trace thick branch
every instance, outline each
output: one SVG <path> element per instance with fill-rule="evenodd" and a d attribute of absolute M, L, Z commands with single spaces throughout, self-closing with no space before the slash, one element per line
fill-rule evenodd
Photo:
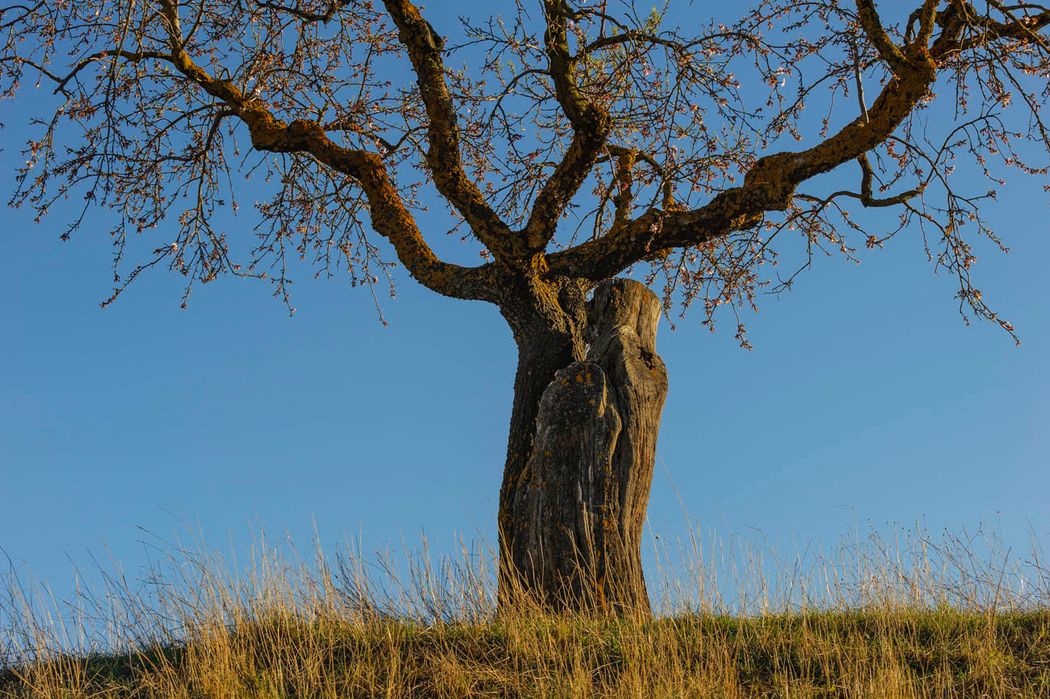
<path fill-rule="evenodd" d="M 352 178 L 362 187 L 367 199 L 373 228 L 391 242 L 399 259 L 415 279 L 435 292 L 458 298 L 492 300 L 489 267 L 467 268 L 441 261 L 425 241 L 412 215 L 405 206 L 380 156 L 374 153 L 346 148 L 330 141 L 319 122 L 300 120 L 287 123 L 274 117 L 260 100 L 247 97 L 231 81 L 215 79 L 196 64 L 182 48 L 177 48 L 170 60 L 184 76 L 221 101 L 248 127 L 253 146 L 260 151 L 309 154 L 321 163 Z M 182 42 L 177 32 L 177 18 L 171 5 L 166 3 L 171 46 L 180 47 Z"/>
<path fill-rule="evenodd" d="M 538 195 L 528 219 L 525 230 L 530 251 L 538 252 L 544 249 L 555 233 L 557 222 L 591 170 L 609 134 L 611 121 L 607 112 L 586 98 L 579 89 L 574 74 L 574 60 L 570 54 L 567 35 L 568 10 L 563 0 L 545 0 L 544 9 L 547 27 L 544 37 L 550 72 L 554 85 L 556 98 L 573 129 L 573 137 L 564 157 Z"/>
<path fill-rule="evenodd" d="M 384 5 L 398 28 L 400 39 L 407 49 L 416 75 L 421 97 L 429 120 L 427 131 L 428 140 L 427 163 L 438 190 L 461 214 L 476 236 L 500 260 L 521 256 L 522 252 L 509 228 L 487 203 L 479 187 L 467 174 L 462 165 L 459 141 L 459 132 L 454 108 L 445 79 L 445 68 L 442 57 L 443 42 L 413 3 L 408 0 L 384 0 Z"/>
<path fill-rule="evenodd" d="M 868 111 L 817 146 L 801 152 L 783 152 L 760 158 L 747 174 L 743 185 L 723 191 L 705 206 L 695 210 L 667 212 L 652 208 L 640 217 L 605 236 L 550 257 L 550 266 L 553 272 L 600 280 L 614 275 L 628 266 L 673 248 L 699 245 L 758 224 L 766 212 L 786 209 L 796 188 L 801 182 L 861 156 L 888 138 L 925 95 L 936 77 L 936 66 L 929 54 L 906 57 L 889 41 L 870 2 L 858 0 L 857 4 L 870 38 L 887 58 L 897 75 L 886 86 Z M 953 38 L 959 34 L 955 26 Z M 950 39 L 942 34 L 941 41 Z"/>
<path fill-rule="evenodd" d="M 854 159 L 862 166 L 862 192 L 855 196 L 870 207 L 902 202 L 918 193 L 914 190 L 884 200 L 872 195 L 870 166 L 864 154 L 887 139 L 927 93 L 936 78 L 938 65 L 954 54 L 973 45 L 996 40 L 1029 40 L 1042 46 L 1046 39 L 1033 33 L 1050 24 L 1050 11 L 1006 23 L 970 16 L 964 3 L 953 3 L 943 14 L 932 14 L 937 3 L 926 0 L 918 14 L 920 27 L 917 39 L 909 44 L 906 55 L 889 39 L 870 0 L 857 0 L 858 15 L 864 30 L 895 75 L 868 110 L 825 141 L 805 151 L 776 153 L 759 159 L 745 177 L 744 185 L 723 191 L 704 207 L 688 211 L 664 211 L 653 209 L 602 237 L 549 257 L 551 272 L 585 277 L 596 281 L 610 277 L 632 264 L 661 254 L 669 249 L 699 245 L 758 224 L 766 212 L 786 209 L 799 183 Z M 960 39 L 963 28 L 976 25 L 983 29 L 982 35 Z M 928 37 L 934 22 L 942 29 L 930 47 L 919 40 Z"/>
<path fill-rule="evenodd" d="M 629 265 L 654 256 L 668 249 L 701 244 L 758 224 L 766 212 L 786 208 L 797 185 L 807 179 L 860 156 L 886 138 L 924 95 L 933 77 L 932 73 L 924 78 L 917 76 L 910 80 L 893 80 L 868 111 L 868 119 L 858 118 L 826 141 L 806 151 L 777 153 L 760 159 L 748 173 L 742 186 L 729 189 L 721 193 L 705 206 L 696 210 L 668 212 L 653 209 L 611 234 L 550 257 L 551 270 L 561 274 L 577 275 L 597 280 L 612 276 Z"/>
<path fill-rule="evenodd" d="M 856 0 L 857 14 L 861 26 L 881 57 L 895 73 L 906 72 L 909 64 L 905 56 L 888 35 L 882 24 L 875 7 L 873 0 Z"/>
<path fill-rule="evenodd" d="M 1044 52 L 1050 52 L 1050 44 L 1045 37 L 1038 33 L 1042 29 L 1050 25 L 1050 9 L 1025 17 L 1017 17 L 1013 21 L 1006 23 L 993 20 L 989 17 L 977 16 L 973 9 L 969 7 L 965 21 L 972 26 L 978 27 L 983 30 L 978 34 L 959 43 L 958 50 L 965 50 L 979 47 L 998 40 L 1026 40 L 1041 47 Z M 1011 12 L 1003 8 L 1005 14 L 1012 16 Z"/>
<path fill-rule="evenodd" d="M 939 0 L 924 0 L 923 5 L 919 8 L 918 13 L 919 29 L 918 34 L 912 44 L 912 46 L 925 48 L 927 46 L 933 34 Z"/>

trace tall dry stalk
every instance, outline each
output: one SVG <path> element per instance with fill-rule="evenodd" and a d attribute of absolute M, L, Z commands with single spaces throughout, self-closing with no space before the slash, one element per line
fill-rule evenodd
<path fill-rule="evenodd" d="M 1050 695 L 1050 575 L 1037 548 L 1024 557 L 1013 555 L 992 535 L 931 536 L 919 528 L 889 537 L 853 537 L 831 552 L 783 560 L 772 549 L 736 539 L 703 543 L 699 535 L 652 551 L 657 620 L 543 613 L 522 593 L 508 611 L 496 616 L 494 552 L 464 543 L 451 555 L 433 556 L 426 541 L 417 552 L 369 558 L 351 547 L 327 557 L 318 547 L 309 555 L 259 539 L 248 562 L 238 567 L 203 544 L 173 546 L 137 581 L 117 572 L 98 570 L 98 588 L 82 584 L 68 602 L 11 571 L 0 604 L 1 697 L 241 697 L 690 696 L 1005 697 Z"/>

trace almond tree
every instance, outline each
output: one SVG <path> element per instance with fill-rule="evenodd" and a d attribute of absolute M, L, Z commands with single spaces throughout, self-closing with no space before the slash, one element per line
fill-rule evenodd
<path fill-rule="evenodd" d="M 112 210 L 116 284 L 110 302 L 147 269 L 165 267 L 187 278 L 186 291 L 224 275 L 266 279 L 287 303 L 289 272 L 302 260 L 324 273 L 343 270 L 354 284 L 377 285 L 399 263 L 415 281 L 444 296 L 495 303 L 512 330 L 519 352 L 499 517 L 501 603 L 518 591 L 548 606 L 648 612 L 639 549 L 666 376 L 653 344 L 658 317 L 673 305 L 696 306 L 704 324 L 753 305 L 759 291 L 785 289 L 814 253 L 880 247 L 897 233 L 921 237 L 934 267 L 956 277 L 961 311 L 1014 329 L 989 308 L 971 281 L 976 238 L 1002 245 L 980 216 L 991 191 L 961 191 L 952 173 L 959 167 L 997 182 L 1005 169 L 1045 177 L 1048 134 L 1039 112 L 1048 94 L 1050 9 L 1030 3 L 913 0 L 914 6 L 868 0 L 764 0 L 732 17 L 704 20 L 694 5 L 655 12 L 629 0 L 520 0 L 502 3 L 493 18 L 465 18 L 446 41 L 411 0 L 27 0 L 0 8 L 2 93 L 19 100 L 30 86 L 45 85 L 55 97 L 35 114 L 11 205 L 32 208 L 40 219 L 60 200 L 83 202 L 62 237 L 88 225 L 97 206 Z M 254 204 L 253 228 L 221 229 L 215 213 L 236 206 L 246 190 Z M 416 215 L 435 190 L 447 207 L 447 231 L 422 230 Z M 479 264 L 465 265 L 439 258 L 431 244 L 450 229 Z M 855 212 L 873 206 L 897 212 L 891 230 L 869 230 Z M 792 247 L 803 253 L 798 268 L 776 272 L 777 254 Z M 616 277 L 632 269 L 660 292 Z"/>

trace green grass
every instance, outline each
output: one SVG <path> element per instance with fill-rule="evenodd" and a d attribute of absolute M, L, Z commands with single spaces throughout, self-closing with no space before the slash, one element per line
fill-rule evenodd
<path fill-rule="evenodd" d="M 113 575 L 99 597 L 81 596 L 74 606 L 55 602 L 43 588 L 12 578 L 0 606 L 5 667 L 0 673 L 1 697 L 1050 697 L 1050 578 L 1034 554 L 1019 565 L 993 551 L 977 557 L 971 537 L 933 544 L 926 536 L 911 536 L 902 549 L 873 539 L 811 562 L 763 571 L 760 556 L 744 556 L 749 566 L 701 564 L 697 546 L 692 564 L 675 567 L 672 580 L 654 584 L 654 596 L 667 612 L 651 620 L 548 615 L 522 604 L 498 618 L 492 610 L 491 560 L 471 554 L 433 565 L 426 558 L 410 558 L 405 576 L 366 574 L 362 559 L 342 556 L 335 561 L 289 562 L 269 551 L 246 571 L 233 571 L 212 554 L 176 552 L 140 586 Z M 727 569 L 739 571 L 733 580 L 715 578 Z"/>

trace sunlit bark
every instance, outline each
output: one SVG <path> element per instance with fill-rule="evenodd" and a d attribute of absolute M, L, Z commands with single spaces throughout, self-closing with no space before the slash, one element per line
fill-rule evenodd
<path fill-rule="evenodd" d="M 931 261 L 957 278 L 960 309 L 1013 331 L 971 282 L 975 236 L 1002 245 L 980 216 L 987 194 L 958 192 L 951 175 L 963 159 L 995 183 L 989 162 L 1045 178 L 1047 165 L 1019 153 L 1019 142 L 1046 157 L 1050 139 L 1040 111 L 1050 93 L 1049 9 L 1037 4 L 917 0 L 911 13 L 887 20 L 892 3 L 762 0 L 734 21 L 676 26 L 666 18 L 569 0 L 543 0 L 540 13 L 520 8 L 498 21 L 467 23 L 464 45 L 451 47 L 411 0 L 353 1 L 84 0 L 74 4 L 40 0 L 0 8 L 0 91 L 10 98 L 36 81 L 52 87 L 59 107 L 37 118 L 11 203 L 46 217 L 57 201 L 85 202 L 63 237 L 85 226 L 92 206 L 114 211 L 115 299 L 142 271 L 163 265 L 187 278 L 187 290 L 225 274 L 267 279 L 287 302 L 289 265 L 299 258 L 373 288 L 389 270 L 388 252 L 416 281 L 441 295 L 496 304 L 515 335 L 519 358 L 500 509 L 501 585 L 517 586 L 550 606 L 575 597 L 615 610 L 647 611 L 638 548 L 665 379 L 649 333 L 625 339 L 609 328 L 632 326 L 678 300 L 713 324 L 720 307 L 752 306 L 785 237 L 794 236 L 803 250 L 856 251 L 848 236 L 862 232 L 864 247 L 879 248 L 894 234 L 866 232 L 846 205 L 898 210 L 900 230 L 918 230 Z M 430 185 L 446 204 L 449 224 L 483 261 L 475 267 L 452 263 L 436 255 L 435 232 L 422 230 L 415 216 Z M 251 232 L 216 230 L 216 212 L 236 202 L 234 174 L 260 176 L 267 200 L 255 202 L 260 225 Z M 934 137 L 916 116 L 940 99 L 955 111 L 955 121 Z M 594 289 L 599 300 L 613 288 L 642 301 L 602 316 L 587 313 Z M 124 268 L 125 249 L 154 228 L 170 232 L 145 259 Z M 608 281 L 635 268 L 664 293 L 660 302 L 630 283 Z M 611 475 L 574 495 L 571 488 L 600 461 Z M 825 93 L 828 115 L 816 131 L 806 103 Z M 813 178 L 842 169 L 834 188 L 823 192 Z M 1006 122 L 1007 110 L 1019 111 L 1023 129 Z M 392 79 L 402 67 L 415 78 L 402 85 Z M 791 150 L 782 144 L 792 137 L 810 145 Z M 569 559 L 580 554 L 585 565 L 570 573 Z M 795 273 L 778 277 L 780 289 L 791 285 Z M 389 242 L 389 250 L 371 241 L 373 231 Z"/>

